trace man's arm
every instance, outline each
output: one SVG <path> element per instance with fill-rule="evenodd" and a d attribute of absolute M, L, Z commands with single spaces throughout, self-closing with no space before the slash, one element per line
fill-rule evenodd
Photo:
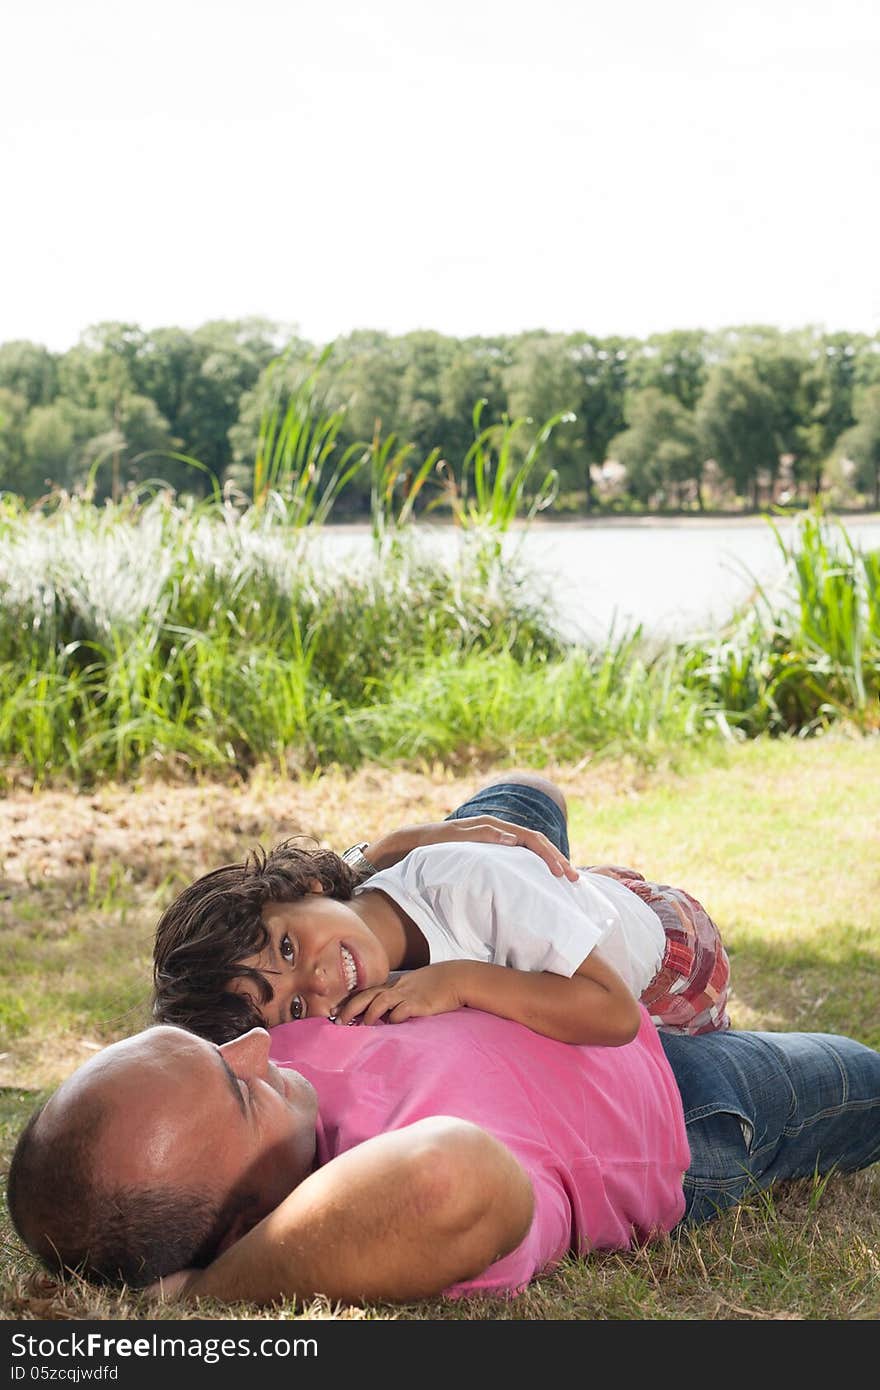
<path fill-rule="evenodd" d="M 364 856 L 377 870 L 392 867 L 413 850 L 432 844 L 470 842 L 524 847 L 541 857 L 554 875 L 576 881 L 579 872 L 544 834 L 492 816 L 485 815 L 454 820 L 401 827 L 368 844 L 363 851 Z"/>
<path fill-rule="evenodd" d="M 305 1179 L 279 1207 L 205 1269 L 190 1275 L 180 1296 L 267 1303 L 286 1298 L 307 1299 L 319 1294 L 343 1301 L 408 1300 L 431 1296 L 453 1283 L 475 1276 L 518 1245 L 529 1229 L 534 1204 L 530 1180 L 510 1151 L 479 1127 L 457 1119 L 434 1117 L 371 1139 L 337 1157 Z"/>

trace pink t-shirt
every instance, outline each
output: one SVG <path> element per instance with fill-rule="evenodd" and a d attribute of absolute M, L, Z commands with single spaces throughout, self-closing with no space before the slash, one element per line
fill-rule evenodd
<path fill-rule="evenodd" d="M 545 1038 L 516 1023 L 469 1009 L 395 1024 L 341 1027 L 319 1018 L 286 1024 L 272 1030 L 271 1058 L 276 1064 L 297 1068 L 316 1088 L 319 1106 L 317 1150 L 321 1164 L 369 1138 L 434 1115 L 454 1116 L 480 1125 L 510 1149 L 531 1178 L 536 1206 L 530 1230 L 518 1247 L 474 1279 L 452 1286 L 449 1294 L 516 1291 L 571 1250 L 622 1249 L 676 1225 L 684 1211 L 682 1176 L 690 1160 L 680 1095 L 655 1028 L 644 1010 L 639 1036 L 624 1048 L 576 1046 Z"/>

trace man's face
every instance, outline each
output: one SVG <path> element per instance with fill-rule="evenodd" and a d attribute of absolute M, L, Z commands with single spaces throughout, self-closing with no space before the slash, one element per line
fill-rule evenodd
<path fill-rule="evenodd" d="M 157 1027 L 106 1048 L 67 1082 L 48 1103 L 41 1124 L 63 1125 L 66 1112 L 87 1094 L 98 1095 L 109 1114 L 101 1139 L 102 1178 L 107 1185 L 134 1185 L 149 1189 L 196 1189 L 222 1203 L 240 1188 L 258 1194 L 260 1215 L 275 1208 L 312 1169 L 315 1147 L 316 1096 L 311 1084 L 293 1070 L 281 1071 L 268 1061 L 269 1037 L 258 1028 L 220 1047 L 174 1027 Z"/>
<path fill-rule="evenodd" d="M 270 941 L 261 953 L 241 962 L 262 973 L 273 993 L 265 1005 L 259 998 L 252 981 L 240 978 L 230 981 L 229 990 L 250 997 L 268 1028 L 306 1017 L 329 1017 L 351 994 L 386 982 L 390 967 L 387 952 L 376 935 L 360 916 L 360 899 L 349 902 L 336 900 L 315 891 L 292 903 L 270 903 L 262 910 Z"/>

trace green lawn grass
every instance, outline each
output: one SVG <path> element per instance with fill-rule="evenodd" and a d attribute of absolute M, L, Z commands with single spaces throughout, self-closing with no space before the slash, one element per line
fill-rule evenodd
<path fill-rule="evenodd" d="M 845 1032 L 880 1047 L 880 741 L 839 734 L 809 741 L 759 741 L 697 757 L 679 771 L 623 763 L 549 769 L 568 793 L 574 861 L 627 864 L 695 893 L 719 923 L 730 950 L 734 987 L 732 1014 L 735 1026 Z M 0 823 L 7 848 L 0 883 L 0 1134 L 4 1155 L 38 1095 L 102 1043 L 145 1022 L 151 934 L 159 909 L 185 877 L 301 828 L 338 847 L 397 823 L 438 817 L 464 797 L 479 779 L 456 778 L 439 769 L 420 774 L 366 769 L 293 785 L 256 780 L 246 786 L 157 789 L 106 788 L 89 796 L 55 792 L 0 801 Z M 635 1252 L 570 1260 L 518 1299 L 370 1309 L 366 1316 L 409 1318 L 875 1318 L 880 1312 L 880 1173 L 873 1171 L 824 1183 L 800 1182 L 759 1197 L 708 1226 Z M 2 1234 L 4 1262 L 0 1309 L 5 1317 L 153 1317 L 144 1300 L 73 1285 L 63 1290 L 36 1273 L 6 1225 Z M 284 1308 L 281 1316 L 365 1316 L 318 1302 L 304 1309 Z M 255 1310 L 200 1306 L 198 1316 L 255 1315 Z"/>

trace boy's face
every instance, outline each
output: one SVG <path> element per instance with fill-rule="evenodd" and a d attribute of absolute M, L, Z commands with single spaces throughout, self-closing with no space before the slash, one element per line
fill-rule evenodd
<path fill-rule="evenodd" d="M 267 903 L 261 916 L 271 939 L 262 952 L 241 962 L 261 972 L 273 993 L 265 1005 L 258 997 L 253 982 L 240 977 L 230 981 L 229 990 L 249 997 L 258 1009 L 267 1028 L 308 1017 L 330 1017 L 347 997 L 368 987 L 385 983 L 390 969 L 388 956 L 378 937 L 363 920 L 353 904 L 325 896 L 316 885 L 316 890 L 292 903 Z"/>

